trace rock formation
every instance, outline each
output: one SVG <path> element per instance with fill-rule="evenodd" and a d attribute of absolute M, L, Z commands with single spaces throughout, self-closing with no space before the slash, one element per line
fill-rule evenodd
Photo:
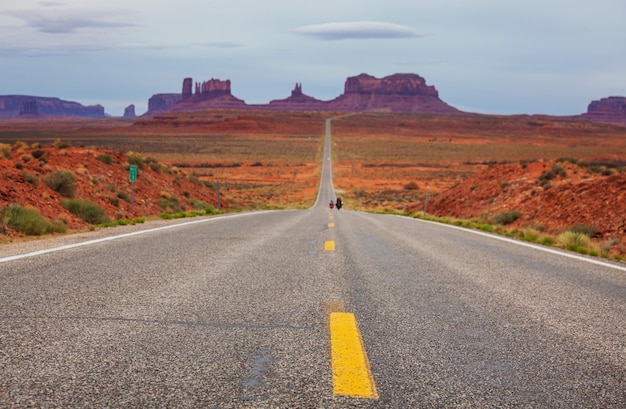
<path fill-rule="evenodd" d="M 134 118 L 136 117 L 135 106 L 136 105 L 132 104 L 125 108 L 123 117 L 126 118 Z"/>
<path fill-rule="evenodd" d="M 396 74 L 380 79 L 364 74 L 346 79 L 344 94 L 330 101 L 324 101 L 316 99 L 303 93 L 301 82 L 296 84 L 288 98 L 273 100 L 266 104 L 248 105 L 243 101 L 234 97 L 231 92 L 231 81 L 214 79 L 200 83 L 196 81 L 194 90 L 192 78 L 184 78 L 182 91 L 175 104 L 151 103 L 156 96 L 150 99 L 148 115 L 165 110 L 178 111 L 189 111 L 213 108 L 292 110 L 374 112 L 457 114 L 463 113 L 440 100 L 435 86 L 428 86 L 423 78 L 415 74 Z"/>
<path fill-rule="evenodd" d="M 148 102 L 148 113 L 153 114 L 165 111 L 171 108 L 178 103 L 181 99 L 181 94 L 168 93 L 170 94 L 156 94 L 151 97 Z"/>
<path fill-rule="evenodd" d="M 314 98 L 307 95 L 302 92 L 302 84 L 297 82 L 291 93 L 291 96 L 287 98 L 279 100 L 274 100 L 270 101 L 268 108 L 279 110 L 325 110 L 325 102 Z"/>
<path fill-rule="evenodd" d="M 37 102 L 36 100 L 28 100 L 30 101 L 25 101 L 23 102 L 18 116 L 23 117 L 27 116 L 34 117 L 38 117 L 38 113 Z"/>
<path fill-rule="evenodd" d="M 458 114 L 462 112 L 440 100 L 437 91 L 434 86 L 428 86 L 423 78 L 416 74 L 397 74 L 379 79 L 366 74 L 346 79 L 344 94 L 327 103 L 332 110 L 341 111 L 374 112 L 417 113 L 442 114 Z"/>
<path fill-rule="evenodd" d="M 614 96 L 597 100 L 591 102 L 588 107 L 587 113 L 581 115 L 580 118 L 586 120 L 597 122 L 602 122 L 618 124 L 626 124 L 626 97 Z"/>
<path fill-rule="evenodd" d="M 158 111 L 166 110 L 177 111 L 189 111 L 216 108 L 231 109 L 244 109 L 249 106 L 243 101 L 233 96 L 231 92 L 231 84 L 230 80 L 221 80 L 213 78 L 208 81 L 196 82 L 193 94 L 192 95 L 193 78 L 184 78 L 182 92 L 178 97 L 176 103 Z M 149 104 L 148 115 L 157 112 Z"/>
<path fill-rule="evenodd" d="M 15 95 L 0 96 L 0 118 L 33 117 L 47 118 L 48 117 L 78 117 L 99 118 L 105 116 L 104 108 L 100 105 L 86 106 L 80 104 L 76 102 L 62 100 L 58 98 L 39 97 L 33 96 Z"/>

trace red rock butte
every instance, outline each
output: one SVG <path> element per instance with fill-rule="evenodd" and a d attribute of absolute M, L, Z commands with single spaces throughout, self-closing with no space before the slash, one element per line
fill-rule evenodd
<path fill-rule="evenodd" d="M 195 82 L 195 90 L 192 77 L 183 79 L 182 94 L 157 94 L 150 99 L 148 114 L 166 111 L 189 111 L 213 108 L 223 108 L 285 110 L 372 112 L 418 113 L 451 114 L 461 114 L 464 113 L 440 100 L 437 91 L 434 86 L 427 85 L 425 79 L 416 74 L 395 74 L 381 79 L 365 74 L 346 79 L 344 93 L 331 101 L 322 101 L 303 93 L 301 83 L 297 83 L 290 96 L 284 99 L 273 100 L 266 104 L 250 105 L 232 95 L 230 80 L 213 79 L 201 83 Z"/>

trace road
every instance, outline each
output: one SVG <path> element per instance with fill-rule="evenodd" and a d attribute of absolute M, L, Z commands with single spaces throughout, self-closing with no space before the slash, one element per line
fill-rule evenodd
<path fill-rule="evenodd" d="M 163 221 L 0 247 L 0 407 L 69 407 L 354 408 L 507 407 L 548 408 L 626 408 L 626 270 L 623 264 L 599 263 L 498 237 L 408 218 L 329 209 L 326 203 L 335 196 L 331 178 L 330 145 L 327 137 L 319 198 L 313 209 L 225 215 L 181 221 Z M 354 316 L 359 343 L 375 393 L 368 397 L 337 393 L 338 371 L 330 317 Z"/>

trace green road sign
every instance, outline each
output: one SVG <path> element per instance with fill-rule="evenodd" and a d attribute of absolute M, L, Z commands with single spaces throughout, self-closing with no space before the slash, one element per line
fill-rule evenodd
<path fill-rule="evenodd" d="M 131 165 L 129 169 L 130 173 L 129 176 L 130 181 L 134 182 L 137 178 L 137 166 L 135 165 Z"/>

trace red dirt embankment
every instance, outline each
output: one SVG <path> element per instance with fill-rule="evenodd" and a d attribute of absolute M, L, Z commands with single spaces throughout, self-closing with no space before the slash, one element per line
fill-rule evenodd
<path fill-rule="evenodd" d="M 88 224 L 72 214 L 60 204 L 62 196 L 44 183 L 43 179 L 58 171 L 68 172 L 74 175 L 76 190 L 74 198 L 95 203 L 105 210 L 106 214 L 113 220 L 152 216 L 157 216 L 164 212 L 176 210 L 163 206 L 164 199 L 170 203 L 178 201 L 182 210 L 192 210 L 191 200 L 201 201 L 216 207 L 216 192 L 175 169 L 154 162 L 143 163 L 134 186 L 134 198 L 131 211 L 132 188 L 129 179 L 129 155 L 117 152 L 83 148 L 29 147 L 23 144 L 18 143 L 12 146 L 2 145 L 0 152 L 0 169 L 2 173 L 2 182 L 0 186 L 0 209 L 13 204 L 37 209 L 41 215 L 50 221 L 60 220 L 70 229 L 80 229 Z M 10 235 L 17 235 L 10 231 Z"/>
<path fill-rule="evenodd" d="M 604 240 L 617 239 L 619 243 L 614 250 L 623 253 L 626 249 L 626 173 L 598 165 L 593 166 L 576 164 L 567 162 L 560 163 L 548 162 L 515 163 L 495 165 L 484 171 L 471 176 L 458 185 L 430 199 L 428 205 L 428 213 L 438 216 L 449 216 L 466 219 L 479 218 L 487 220 L 501 213 L 517 210 L 521 216 L 510 226 L 515 227 L 528 227 L 554 234 L 560 233 L 572 226 L 579 225 L 593 227 L 597 233 L 596 238 Z M 418 203 L 410 206 L 409 211 L 423 211 L 423 203 Z"/>

